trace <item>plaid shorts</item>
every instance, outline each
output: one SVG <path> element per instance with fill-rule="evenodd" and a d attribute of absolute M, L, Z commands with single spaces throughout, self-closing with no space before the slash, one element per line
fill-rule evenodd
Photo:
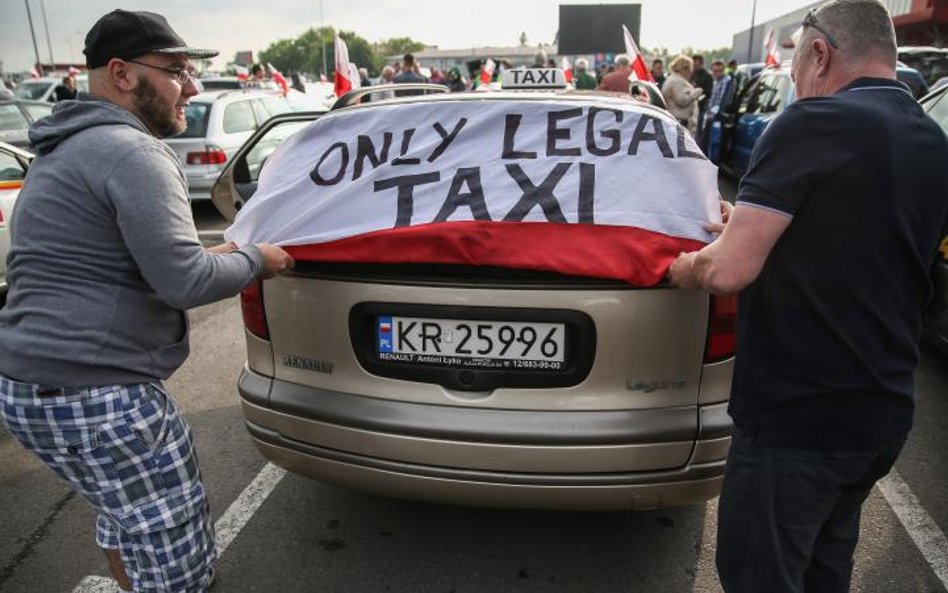
<path fill-rule="evenodd" d="M 15 437 L 88 500 L 98 512 L 96 539 L 101 547 L 119 550 L 135 592 L 205 592 L 216 556 L 213 529 L 190 429 L 178 413 L 173 401 L 158 383 L 58 389 L 13 381 L 0 375 L 0 414 Z"/>

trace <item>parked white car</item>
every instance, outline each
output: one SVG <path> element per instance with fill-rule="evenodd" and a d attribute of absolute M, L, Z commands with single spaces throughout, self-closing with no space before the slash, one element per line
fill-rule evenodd
<path fill-rule="evenodd" d="M 55 102 L 55 88 L 62 83 L 62 77 L 51 76 L 32 79 L 25 79 L 20 82 L 14 90 L 15 96 L 20 99 L 29 100 Z M 77 87 L 78 91 L 88 92 L 88 75 L 83 74 L 76 77 Z"/>
<path fill-rule="evenodd" d="M 17 148 L 4 142 L 0 142 L 0 307 L 5 300 L 6 288 L 5 276 L 7 268 L 6 261 L 10 246 L 9 225 L 12 214 L 13 206 L 33 157 L 31 153 Z"/>
<path fill-rule="evenodd" d="M 192 97 L 186 109 L 187 128 L 184 132 L 165 141 L 177 154 L 183 166 L 188 182 L 189 193 L 192 200 L 206 200 L 210 198 L 210 190 L 218 176 L 241 146 L 263 122 L 275 115 L 296 110 L 291 102 L 277 93 L 257 90 L 225 90 L 201 93 Z"/>

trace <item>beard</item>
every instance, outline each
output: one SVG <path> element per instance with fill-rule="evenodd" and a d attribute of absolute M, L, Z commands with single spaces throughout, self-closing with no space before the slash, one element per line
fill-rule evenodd
<path fill-rule="evenodd" d="M 138 113 L 148 128 L 159 138 L 164 138 L 178 134 L 184 131 L 187 126 L 186 121 L 177 117 L 174 105 L 169 106 L 147 79 L 141 77 L 132 92 Z"/>

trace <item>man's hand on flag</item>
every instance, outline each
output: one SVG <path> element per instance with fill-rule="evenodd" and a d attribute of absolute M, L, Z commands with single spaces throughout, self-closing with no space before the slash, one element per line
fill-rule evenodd
<path fill-rule="evenodd" d="M 723 232 L 734 208 L 734 205 L 724 200 L 720 200 L 719 204 L 721 216 L 721 222 L 708 222 L 703 225 L 704 230 L 711 233 L 719 234 Z"/>
<path fill-rule="evenodd" d="M 680 253 L 678 257 L 673 261 L 668 270 L 667 275 L 669 282 L 673 285 L 681 288 L 690 289 L 699 289 L 701 286 L 694 271 L 694 263 L 698 252 L 692 252 L 690 253 Z"/>

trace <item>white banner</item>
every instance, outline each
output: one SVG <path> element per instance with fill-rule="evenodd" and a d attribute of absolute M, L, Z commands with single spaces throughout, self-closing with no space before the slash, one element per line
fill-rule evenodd
<path fill-rule="evenodd" d="M 708 220 L 719 220 L 716 168 L 705 158 L 690 135 L 666 112 L 629 100 L 506 100 L 486 98 L 476 101 L 464 100 L 358 107 L 328 114 L 290 138 L 271 155 L 262 173 L 257 191 L 224 236 L 240 244 L 263 242 L 290 245 L 321 243 L 381 230 L 443 222 L 470 221 L 579 223 L 636 227 L 680 238 L 709 242 L 713 237 L 701 228 Z"/>

